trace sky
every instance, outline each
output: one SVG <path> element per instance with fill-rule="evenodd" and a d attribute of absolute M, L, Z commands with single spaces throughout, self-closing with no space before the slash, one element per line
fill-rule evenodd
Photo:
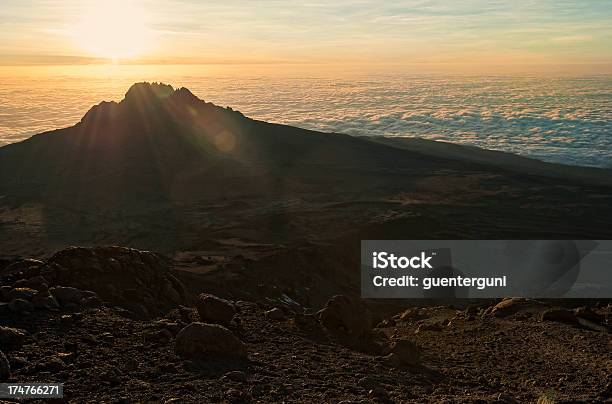
<path fill-rule="evenodd" d="M 161 0 L 126 1 L 38 0 L 2 0 L 0 7 L 0 65 L 43 64 L 50 65 L 104 63 L 184 64 L 284 64 L 402 66 L 452 66 L 473 69 L 485 66 L 588 66 L 589 71 L 612 74 L 612 0 L 408 0 L 388 1 L 350 0 L 289 2 L 276 0 L 244 1 L 226 0 L 218 2 L 194 0 L 171 1 Z"/>

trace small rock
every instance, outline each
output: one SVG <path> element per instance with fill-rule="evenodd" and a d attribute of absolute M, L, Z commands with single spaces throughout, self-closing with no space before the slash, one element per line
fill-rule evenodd
<path fill-rule="evenodd" d="M 5 381 L 10 377 L 10 365 L 8 360 L 5 355 L 1 350 L 0 353 L 0 381 L 4 382 Z"/>
<path fill-rule="evenodd" d="M 569 323 L 577 323 L 577 319 L 573 312 L 569 310 L 563 309 L 550 309 L 543 312 L 541 318 L 542 321 L 551 321 Z"/>
<path fill-rule="evenodd" d="M 390 353 L 384 357 L 384 360 L 387 365 L 394 368 L 400 367 L 402 365 L 401 360 L 400 360 L 398 355 L 394 353 Z"/>
<path fill-rule="evenodd" d="M 88 290 L 82 290 L 81 293 L 83 299 L 93 298 L 97 298 L 98 296 L 96 292 Z"/>
<path fill-rule="evenodd" d="M 12 289 L 8 294 L 8 300 L 21 299 L 29 301 L 38 293 L 38 291 L 34 289 L 23 287 L 19 287 Z"/>
<path fill-rule="evenodd" d="M 465 315 L 468 316 L 474 316 L 478 314 L 479 310 L 478 306 L 473 304 L 471 304 L 467 306 L 464 312 Z"/>
<path fill-rule="evenodd" d="M 608 327 L 604 325 L 599 324 L 581 317 L 576 317 L 577 322 L 582 326 L 589 329 L 600 332 L 608 332 Z"/>
<path fill-rule="evenodd" d="M 496 317 L 505 317 L 515 313 L 528 301 L 524 298 L 507 298 L 496 304 L 490 311 L 490 314 Z"/>
<path fill-rule="evenodd" d="M 5 273 L 30 272 L 28 271 L 33 268 L 38 268 L 44 265 L 44 262 L 38 260 L 32 259 L 22 259 L 7 266 L 4 270 Z"/>
<path fill-rule="evenodd" d="M 73 324 L 75 321 L 74 317 L 71 315 L 62 315 L 60 318 L 60 323 L 65 326 L 67 326 Z"/>
<path fill-rule="evenodd" d="M 443 329 L 442 325 L 439 323 L 421 323 L 417 328 L 415 332 L 415 333 L 419 333 L 425 331 L 442 331 Z"/>
<path fill-rule="evenodd" d="M 26 331 L 16 328 L 0 326 L 0 344 L 1 348 L 10 347 L 13 349 L 19 349 L 23 344 L 27 335 Z"/>
<path fill-rule="evenodd" d="M 367 390 L 369 390 L 376 389 L 381 387 L 380 383 L 375 379 L 371 377 L 367 376 L 360 379 L 357 384 L 361 387 Z"/>
<path fill-rule="evenodd" d="M 242 391 L 235 389 L 230 389 L 225 392 L 225 396 L 228 402 L 233 403 L 246 403 L 251 402 L 252 398 L 250 394 L 247 392 Z"/>
<path fill-rule="evenodd" d="M 231 380 L 239 382 L 244 382 L 247 380 L 247 376 L 244 372 L 240 371 L 231 371 L 227 373 L 223 376 Z"/>
<path fill-rule="evenodd" d="M 26 300 L 22 299 L 13 299 L 9 304 L 9 308 L 14 312 L 19 313 L 24 313 L 31 312 L 35 309 L 32 303 Z"/>
<path fill-rule="evenodd" d="M 278 308 L 274 308 L 270 310 L 269 310 L 264 313 L 267 319 L 272 320 L 278 320 L 276 321 L 283 320 L 285 317 L 283 311 Z"/>
<path fill-rule="evenodd" d="M 372 319 L 370 311 L 357 301 L 355 301 L 343 295 L 336 295 L 329 299 L 325 307 L 317 313 L 322 325 L 330 332 L 344 334 L 362 340 L 367 340 L 371 337 L 372 325 Z"/>
<path fill-rule="evenodd" d="M 313 314 L 305 314 L 301 315 L 297 314 L 295 318 L 296 324 L 300 326 L 302 328 L 307 329 L 309 330 L 314 329 L 319 325 L 318 322 L 317 317 Z"/>
<path fill-rule="evenodd" d="M 37 295 L 32 298 L 32 303 L 35 309 L 59 309 L 59 304 L 55 298 L 52 295 L 46 296 Z"/>
<path fill-rule="evenodd" d="M 92 297 L 87 297 L 82 300 L 82 305 L 87 308 L 96 308 L 102 306 L 102 302 L 101 299 L 96 296 L 90 296 Z"/>
<path fill-rule="evenodd" d="M 497 398 L 497 401 L 504 404 L 518 404 L 519 402 L 511 396 L 507 394 L 503 393 L 500 393 Z"/>
<path fill-rule="evenodd" d="M 196 303 L 196 307 L 201 321 L 214 324 L 228 325 L 231 321 L 236 312 L 234 306 L 228 301 L 213 295 L 203 293 L 198 296 Z"/>
<path fill-rule="evenodd" d="M 404 312 L 400 314 L 398 320 L 403 322 L 407 322 L 419 320 L 428 317 L 418 308 L 411 308 L 404 311 Z"/>
<path fill-rule="evenodd" d="M 62 305 L 73 304 L 79 304 L 82 298 L 82 294 L 80 290 L 74 287 L 70 287 L 56 286 L 57 287 L 50 288 L 49 291 Z"/>
<path fill-rule="evenodd" d="M 26 287 L 34 289 L 39 292 L 43 292 L 44 293 L 48 291 L 48 281 L 42 276 L 39 275 L 28 279 L 21 280 L 15 283 L 15 287 Z"/>
<path fill-rule="evenodd" d="M 387 395 L 386 391 L 383 388 L 379 387 L 380 388 L 370 389 L 368 392 L 368 397 L 374 399 L 384 399 Z"/>
<path fill-rule="evenodd" d="M 416 365 L 420 364 L 421 358 L 421 353 L 419 348 L 414 342 L 407 340 L 397 340 L 392 343 L 390 347 L 391 353 L 397 355 L 398 359 L 402 365 Z"/>
<path fill-rule="evenodd" d="M 587 307 L 578 307 L 580 308 L 576 308 L 574 313 L 576 317 L 582 318 L 588 320 L 592 322 L 599 323 L 604 321 L 606 317 L 602 315 L 595 312 L 589 308 Z"/>
<path fill-rule="evenodd" d="M 175 342 L 175 349 L 177 354 L 187 359 L 206 359 L 212 356 L 235 358 L 247 358 L 247 347 L 226 328 L 220 325 L 195 322 L 185 327 L 177 334 Z"/>
<path fill-rule="evenodd" d="M 27 359 L 21 356 L 12 356 L 10 363 L 12 369 L 21 369 L 28 365 L 28 363 Z"/>
<path fill-rule="evenodd" d="M 64 363 L 61 359 L 57 357 L 53 357 L 44 362 L 37 364 L 35 368 L 39 372 L 45 371 L 54 372 L 58 372 L 62 371 L 65 367 Z"/>
<path fill-rule="evenodd" d="M 162 329 L 155 331 L 149 331 L 144 333 L 144 340 L 148 342 L 152 342 L 156 343 L 165 344 L 173 340 L 173 334 L 167 329 Z"/>
<path fill-rule="evenodd" d="M 127 359 L 124 363 L 124 370 L 128 372 L 131 372 L 139 368 L 139 363 L 136 359 L 132 358 L 127 358 Z"/>

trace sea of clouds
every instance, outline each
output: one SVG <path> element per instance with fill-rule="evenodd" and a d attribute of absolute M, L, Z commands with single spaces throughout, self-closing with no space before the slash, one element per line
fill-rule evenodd
<path fill-rule="evenodd" d="M 329 77 L 317 78 L 264 76 L 260 77 L 216 77 L 192 75 L 169 77 L 166 81 L 175 86 L 185 86 L 202 99 L 224 106 L 231 106 L 254 118 L 317 130 L 363 136 L 396 136 L 419 137 L 473 145 L 484 148 L 506 151 L 547 161 L 586 166 L 612 167 L 612 76 L 550 78 L 538 77 L 478 77 L 427 75 L 409 76 L 385 75 L 347 78 Z M 45 130 L 69 126 L 77 122 L 90 106 L 104 100 L 120 100 L 130 84 L 141 79 L 133 77 L 114 78 L 92 77 L 85 78 L 62 76 L 28 80 L 0 77 L 0 145 L 17 141 Z"/>

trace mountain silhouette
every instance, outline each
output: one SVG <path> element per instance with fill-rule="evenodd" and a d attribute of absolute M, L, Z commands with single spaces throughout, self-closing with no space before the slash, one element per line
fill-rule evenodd
<path fill-rule="evenodd" d="M 346 174 L 370 173 L 382 170 L 432 166 L 430 158 L 346 135 L 327 134 L 253 120 L 230 108 L 224 108 L 202 101 L 185 88 L 174 89 L 169 85 L 154 83 L 137 83 L 130 88 L 121 102 L 103 102 L 91 108 L 76 126 L 42 133 L 22 142 L 0 148 L 0 182 L 3 193 L 15 193 L 34 197 L 57 198 L 74 197 L 76 193 L 81 198 L 102 198 L 111 194 L 127 197 L 150 197 L 181 198 L 207 192 L 230 192 L 228 179 L 235 191 L 272 192 L 279 187 L 304 187 L 316 179 L 330 184 L 334 178 L 346 180 Z"/>
<path fill-rule="evenodd" d="M 31 245 L 58 247 L 74 244 L 120 244 L 168 251 L 226 237 L 279 242 L 297 238 L 335 237 L 345 231 L 367 231 L 366 237 L 425 238 L 435 237 L 538 237 L 540 231 L 568 236 L 568 231 L 583 238 L 609 235 L 601 219 L 608 217 L 609 171 L 554 165 L 501 153 L 435 142 L 376 139 L 313 131 L 250 119 L 239 112 L 201 100 L 185 88 L 177 89 L 162 83 L 137 83 L 130 87 L 121 102 L 103 102 L 91 108 L 75 126 L 38 134 L 24 141 L 0 147 L 0 247 L 15 252 L 31 249 Z M 566 216 L 582 210 L 582 216 Z"/>

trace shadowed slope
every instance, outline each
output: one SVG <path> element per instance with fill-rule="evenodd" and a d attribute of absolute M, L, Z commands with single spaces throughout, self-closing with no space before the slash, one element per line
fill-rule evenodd
<path fill-rule="evenodd" d="M 193 248 L 231 238 L 280 244 L 335 238 L 352 231 L 361 238 L 423 238 L 609 238 L 611 189 L 589 175 L 605 178 L 605 170 L 555 166 L 551 176 L 550 167 L 522 158 L 500 158 L 500 154 L 456 147 L 416 147 L 392 140 L 376 141 L 339 134 L 328 134 L 254 120 L 228 108 L 222 108 L 200 100 L 185 88 L 176 89 L 164 84 L 135 83 L 120 103 L 104 102 L 92 108 L 79 123 L 69 128 L 44 133 L 0 149 L 0 249 L 17 253 L 40 246 L 41 252 L 74 244 L 119 244 L 163 251 Z"/>
<path fill-rule="evenodd" d="M 329 178 L 329 169 L 367 171 L 396 167 L 424 166 L 427 162 L 420 156 L 345 135 L 326 134 L 252 120 L 235 111 L 204 102 L 183 87 L 174 91 L 170 85 L 139 83 L 131 87 L 121 102 L 103 102 L 89 110 L 79 123 L 73 127 L 44 133 L 19 143 L 0 148 L 1 188 L 5 193 L 51 198 L 73 196 L 101 198 L 108 194 L 173 198 L 205 192 L 223 183 L 223 178 L 250 179 L 240 185 L 259 188 L 252 191 L 268 191 L 268 187 L 280 180 L 289 186 L 311 181 L 314 177 Z M 325 173 L 316 171 L 323 168 Z"/>

